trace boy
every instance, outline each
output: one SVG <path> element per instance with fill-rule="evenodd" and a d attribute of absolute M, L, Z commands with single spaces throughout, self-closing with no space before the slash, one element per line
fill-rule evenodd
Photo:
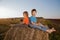
<path fill-rule="evenodd" d="M 29 21 L 28 12 L 26 11 L 23 12 L 24 19 L 23 20 L 23 24 L 24 24 L 28 25 L 29 23 Z"/>
<path fill-rule="evenodd" d="M 29 12 L 25 11 L 23 13 L 24 18 L 19 21 L 21 21 L 20 24 L 16 24 L 13 26 L 22 26 L 20 25 L 25 24 L 23 26 L 30 24 L 29 23 L 28 13 Z"/>
<path fill-rule="evenodd" d="M 51 33 L 57 30 L 53 29 L 55 28 L 50 29 L 45 27 L 45 26 L 40 23 L 37 23 L 36 14 L 37 13 L 36 9 L 32 9 L 31 13 L 32 15 L 30 18 L 30 20 L 31 24 L 29 24 L 31 27 L 36 28 L 40 30 L 47 31 L 45 32 Z"/>

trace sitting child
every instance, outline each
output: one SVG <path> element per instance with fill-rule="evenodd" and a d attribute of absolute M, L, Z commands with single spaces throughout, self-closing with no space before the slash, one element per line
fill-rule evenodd
<path fill-rule="evenodd" d="M 31 13 L 32 15 L 30 18 L 30 25 L 29 23 L 30 27 L 39 29 L 40 30 L 47 31 L 45 32 L 51 33 L 57 30 L 53 29 L 55 28 L 50 29 L 43 25 L 44 24 L 38 23 L 37 22 L 36 16 L 35 18 L 37 12 L 36 9 L 32 9 Z"/>
<path fill-rule="evenodd" d="M 27 25 L 29 24 L 28 12 L 26 11 L 24 11 L 23 14 L 24 18 L 20 20 L 20 23 L 18 24 L 13 25 L 16 27 L 18 26 L 21 26 L 22 24 Z"/>
<path fill-rule="evenodd" d="M 25 11 L 23 13 L 24 18 L 23 19 L 23 24 L 29 25 L 27 24 L 29 24 L 29 20 L 28 13 L 29 12 Z"/>

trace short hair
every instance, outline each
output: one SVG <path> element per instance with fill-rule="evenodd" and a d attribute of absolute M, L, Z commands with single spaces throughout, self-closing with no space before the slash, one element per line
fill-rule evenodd
<path fill-rule="evenodd" d="M 36 11 L 37 13 L 36 9 L 32 9 L 31 11 L 33 14 L 33 11 Z"/>
<path fill-rule="evenodd" d="M 28 17 L 28 12 L 26 11 L 24 11 L 23 14 L 26 14 Z"/>

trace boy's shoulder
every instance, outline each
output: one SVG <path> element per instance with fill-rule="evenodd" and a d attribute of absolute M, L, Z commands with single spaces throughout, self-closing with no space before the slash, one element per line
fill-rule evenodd
<path fill-rule="evenodd" d="M 32 18 L 34 18 L 34 16 L 29 17 Z"/>
<path fill-rule="evenodd" d="M 30 19 L 33 19 L 33 16 L 31 16 Z"/>
<path fill-rule="evenodd" d="M 37 17 L 32 16 L 29 18 L 33 18 L 33 19 Z"/>
<path fill-rule="evenodd" d="M 29 16 L 32 17 L 34 16 Z"/>

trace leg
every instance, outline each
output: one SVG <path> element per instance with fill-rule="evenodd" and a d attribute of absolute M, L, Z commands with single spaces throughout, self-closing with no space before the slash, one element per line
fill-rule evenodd
<path fill-rule="evenodd" d="M 38 30 L 43 30 L 44 31 L 48 30 L 48 28 L 40 26 L 30 24 L 29 23 L 30 27 L 40 29 Z"/>
<path fill-rule="evenodd" d="M 50 29 L 42 26 L 39 26 L 30 24 L 30 27 L 38 29 L 46 32 L 51 33 L 55 31 L 54 29 Z"/>
<path fill-rule="evenodd" d="M 43 31 L 45 31 L 49 29 L 49 28 L 41 26 L 40 26 L 37 28 Z"/>
<path fill-rule="evenodd" d="M 37 28 L 37 26 L 35 25 L 29 24 L 29 26 L 33 28 Z"/>

